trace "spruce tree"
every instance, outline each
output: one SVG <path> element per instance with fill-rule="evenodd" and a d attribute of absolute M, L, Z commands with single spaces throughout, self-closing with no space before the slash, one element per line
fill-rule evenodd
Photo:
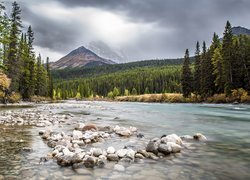
<path fill-rule="evenodd" d="M 190 96 L 192 91 L 192 73 L 190 67 L 190 62 L 189 53 L 188 49 L 186 49 L 182 70 L 182 80 L 181 78 L 182 88 L 183 96 L 186 98 Z"/>
<path fill-rule="evenodd" d="M 20 65 L 18 59 L 17 54 L 18 56 L 18 43 L 22 25 L 21 24 L 21 10 L 19 5 L 15 2 L 12 5 L 11 22 L 11 26 L 9 44 L 8 50 L 7 69 L 8 75 L 12 80 L 11 87 L 9 88 L 13 91 L 17 92 L 19 88 Z"/>
<path fill-rule="evenodd" d="M 223 38 L 222 53 L 223 60 L 222 62 L 223 74 L 223 78 L 225 83 L 224 88 L 224 92 L 225 92 L 227 96 L 231 95 L 232 85 L 232 56 L 233 40 L 233 36 L 230 22 L 228 20 L 225 27 L 225 29 Z"/>
<path fill-rule="evenodd" d="M 221 49 L 221 47 L 219 47 L 215 49 L 213 55 L 212 59 L 213 67 L 213 73 L 215 77 L 215 81 L 214 81 L 216 88 L 216 93 L 223 93 L 224 91 L 224 86 L 223 75 L 222 62 L 223 58 L 222 60 Z"/>
<path fill-rule="evenodd" d="M 195 62 L 194 71 L 194 75 L 193 90 L 196 95 L 200 95 L 201 93 L 201 67 L 200 52 L 200 45 L 198 41 L 197 41 L 196 45 L 195 56 Z"/>

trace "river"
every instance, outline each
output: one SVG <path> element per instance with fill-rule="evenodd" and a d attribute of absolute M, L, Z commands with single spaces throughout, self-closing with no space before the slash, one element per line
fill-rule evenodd
<path fill-rule="evenodd" d="M 8 178 L 11 179 L 250 179 L 250 175 L 249 171 L 250 165 L 250 105 L 210 104 L 169 104 L 147 103 L 115 102 L 105 102 L 67 101 L 63 103 L 51 104 L 37 104 L 33 107 L 27 106 L 26 107 L 6 108 L 0 107 L 0 112 L 9 111 L 21 111 L 24 109 L 38 109 L 43 113 L 66 114 L 70 113 L 74 115 L 64 126 L 56 126 L 51 128 L 57 131 L 71 132 L 77 122 L 90 122 L 99 125 L 107 125 L 134 126 L 146 136 L 142 140 L 135 137 L 111 140 L 102 144 L 98 143 L 92 145 L 95 147 L 107 147 L 111 145 L 117 148 L 132 145 L 139 145 L 144 144 L 152 138 L 159 137 L 165 134 L 192 135 L 198 132 L 204 134 L 209 141 L 192 144 L 189 149 L 185 149 L 180 153 L 166 157 L 157 161 L 149 160 L 139 164 L 135 163 L 126 166 L 125 172 L 118 172 L 113 170 L 114 163 L 108 162 L 104 168 L 83 169 L 73 169 L 70 167 L 59 167 L 56 162 L 51 160 L 45 163 L 40 163 L 40 158 L 51 152 L 51 148 L 48 147 L 38 134 L 42 127 L 20 126 L 0 126 L 0 179 Z M 29 147 L 33 151 L 25 151 L 23 147 Z"/>

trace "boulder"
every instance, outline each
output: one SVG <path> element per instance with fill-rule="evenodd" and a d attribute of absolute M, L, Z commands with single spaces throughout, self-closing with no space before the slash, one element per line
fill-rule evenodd
<path fill-rule="evenodd" d="M 50 130 L 45 130 L 45 131 L 42 136 L 43 140 L 44 138 L 45 140 L 49 138 L 52 132 L 52 130 L 48 129 Z"/>
<path fill-rule="evenodd" d="M 85 125 L 82 129 L 82 131 L 90 131 L 88 130 L 94 131 L 98 131 L 98 129 L 96 125 L 94 124 L 89 124 Z"/>
<path fill-rule="evenodd" d="M 130 158 L 130 159 L 134 160 L 135 156 L 135 151 L 131 149 L 128 149 L 127 154 L 126 152 L 126 157 Z"/>
<path fill-rule="evenodd" d="M 121 149 L 119 150 L 115 153 L 119 156 L 118 157 L 122 158 L 125 157 L 128 151 L 127 149 Z"/>
<path fill-rule="evenodd" d="M 73 130 L 73 131 L 72 135 L 74 140 L 78 140 L 83 138 L 83 133 L 81 131 L 77 130 Z"/>
<path fill-rule="evenodd" d="M 107 149 L 107 153 L 110 154 L 114 154 L 116 150 L 115 149 L 114 147 L 108 147 Z"/>
<path fill-rule="evenodd" d="M 90 150 L 93 155 L 93 156 L 97 157 L 101 155 L 102 155 L 103 152 L 102 151 L 100 148 L 93 148 Z"/>
<path fill-rule="evenodd" d="M 182 141 L 180 137 L 175 134 L 170 134 L 172 135 L 167 135 L 166 137 L 162 137 L 161 139 L 161 143 L 163 143 L 167 144 L 167 142 L 173 142 L 177 144 L 182 145 Z"/>
<path fill-rule="evenodd" d="M 83 156 L 80 154 L 75 154 L 72 156 L 72 160 L 71 160 L 73 164 L 82 162 L 83 160 Z"/>
<path fill-rule="evenodd" d="M 135 156 L 135 158 L 144 159 L 145 158 L 142 154 L 138 153 L 136 153 Z"/>
<path fill-rule="evenodd" d="M 84 159 L 84 164 L 86 168 L 94 168 L 95 164 L 95 159 L 93 157 L 89 156 L 85 161 Z"/>
<path fill-rule="evenodd" d="M 175 153 L 176 153 L 180 152 L 182 148 L 181 147 L 181 146 L 177 144 L 172 142 L 168 142 L 167 145 L 171 147 L 172 151 L 170 152 Z"/>
<path fill-rule="evenodd" d="M 117 154 L 108 154 L 107 157 L 108 160 L 111 161 L 119 161 L 119 158 Z"/>
<path fill-rule="evenodd" d="M 195 140 L 204 141 L 208 140 L 207 139 L 204 135 L 200 133 L 196 133 L 193 137 Z"/>
<path fill-rule="evenodd" d="M 67 156 L 63 155 L 65 156 L 57 156 L 57 164 L 61 166 L 70 166 L 72 163 L 72 157 L 71 156 Z"/>
<path fill-rule="evenodd" d="M 158 147 L 160 143 L 159 139 L 158 138 L 154 138 L 156 139 L 153 139 L 150 141 L 149 142 L 147 145 L 146 150 L 147 152 L 151 152 L 155 154 L 159 153 L 158 152 Z"/>
<path fill-rule="evenodd" d="M 172 150 L 171 146 L 170 146 L 166 144 L 160 144 L 158 148 L 158 151 L 166 155 L 170 154 L 172 151 Z"/>

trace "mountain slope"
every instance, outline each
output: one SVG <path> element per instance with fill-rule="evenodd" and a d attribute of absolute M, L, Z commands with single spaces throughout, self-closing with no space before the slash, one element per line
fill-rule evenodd
<path fill-rule="evenodd" d="M 232 33 L 237 36 L 242 35 L 250 35 L 250 30 L 246 28 L 239 26 L 235 27 L 232 28 Z"/>
<path fill-rule="evenodd" d="M 108 64 L 114 64 L 114 62 L 110 60 L 105 59 L 101 57 L 100 57 L 88 49 L 87 49 L 83 46 L 82 46 L 78 48 L 70 52 L 70 53 L 59 60 L 52 64 L 51 68 L 54 69 L 74 68 L 78 67 L 89 66 L 98 66 Z"/>
<path fill-rule="evenodd" d="M 122 63 L 127 61 L 127 58 L 125 54 L 118 50 L 119 51 L 114 50 L 105 43 L 101 41 L 93 41 L 89 43 L 87 47 L 89 49 L 95 53 L 99 56 L 100 56 L 107 59 L 111 59 L 118 63 Z"/>

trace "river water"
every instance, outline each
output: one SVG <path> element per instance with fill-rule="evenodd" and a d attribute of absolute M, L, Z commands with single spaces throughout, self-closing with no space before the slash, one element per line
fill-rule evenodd
<path fill-rule="evenodd" d="M 34 106 L 33 109 L 37 109 L 44 113 L 52 112 L 57 114 L 66 114 L 70 113 L 74 115 L 63 127 L 51 127 L 56 131 L 70 133 L 78 122 L 90 122 L 99 125 L 107 125 L 133 126 L 137 127 L 139 131 L 145 135 L 145 139 L 138 139 L 135 137 L 111 140 L 102 144 L 97 143 L 92 146 L 105 148 L 111 145 L 117 148 L 121 148 L 125 146 L 145 145 L 148 140 L 155 137 L 160 137 L 164 134 L 191 135 L 199 132 L 205 135 L 209 141 L 206 142 L 194 143 L 180 153 L 166 157 L 156 161 L 152 160 L 146 160 L 141 164 L 134 163 L 126 166 L 125 172 L 118 172 L 113 170 L 114 164 L 108 162 L 104 168 L 84 169 L 85 168 L 75 170 L 70 167 L 59 167 L 56 162 L 52 160 L 45 163 L 39 163 L 41 157 L 52 151 L 41 138 L 38 134 L 38 130 L 45 129 L 40 127 L 0 126 L 0 179 L 106 179 L 250 179 L 250 110 L 250 105 L 238 105 L 190 104 L 163 104 L 115 102 L 93 102 L 67 101 L 63 103 L 51 104 L 39 104 Z M 21 107 L 14 109 L 0 107 L 0 112 L 5 111 L 23 111 Z M 32 152 L 23 150 L 24 146 L 32 148 Z M 31 108 L 28 106 L 22 108 Z"/>

